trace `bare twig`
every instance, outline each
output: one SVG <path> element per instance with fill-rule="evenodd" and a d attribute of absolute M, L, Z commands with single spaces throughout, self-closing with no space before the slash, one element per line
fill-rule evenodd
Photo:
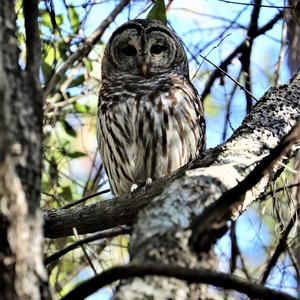
<path fill-rule="evenodd" d="M 218 0 L 216 1 L 232 4 L 234 4 L 246 6 L 257 6 L 267 8 L 284 9 L 284 8 L 288 9 L 292 9 L 295 7 L 291 6 L 283 6 L 269 5 L 265 5 L 253 3 L 245 3 L 236 1 L 222 0 Z"/>
<path fill-rule="evenodd" d="M 238 54 L 243 52 L 247 47 L 249 40 L 252 40 L 261 35 L 265 33 L 273 27 L 277 22 L 277 21 L 281 19 L 283 15 L 283 12 L 281 11 L 271 20 L 265 25 L 263 26 L 259 29 L 251 36 L 247 37 L 245 41 L 244 41 L 233 50 L 224 61 L 220 64 L 218 68 L 212 72 L 209 78 L 206 83 L 205 87 L 201 95 L 201 98 L 203 102 L 205 98 L 208 94 L 209 94 L 212 86 L 216 79 L 221 75 L 222 75 L 222 70 L 226 70 L 227 66 L 231 63 L 232 59 L 238 55 Z"/>
<path fill-rule="evenodd" d="M 47 265 L 52 262 L 59 259 L 60 257 L 82 245 L 96 240 L 113 237 L 122 234 L 126 234 L 130 233 L 131 229 L 130 227 L 124 225 L 119 227 L 106 230 L 77 241 L 70 245 L 62 249 L 47 257 L 44 261 L 45 265 Z"/>
<path fill-rule="evenodd" d="M 278 83 L 280 72 L 281 67 L 283 63 L 284 54 L 285 44 L 286 46 L 287 30 L 287 26 L 286 22 L 283 22 L 282 27 L 281 40 L 281 44 L 279 52 L 278 61 L 275 67 L 274 82 L 277 87 Z"/>
<path fill-rule="evenodd" d="M 263 276 L 260 283 L 265 284 L 272 270 L 276 264 L 280 256 L 286 249 L 287 239 L 289 234 L 295 223 L 300 212 L 300 207 L 298 207 L 294 214 L 291 218 L 289 222 L 284 231 L 279 239 L 279 242 L 272 256 L 263 273 Z"/>
<path fill-rule="evenodd" d="M 110 192 L 110 189 L 106 189 L 95 193 L 93 193 L 82 198 L 72 202 L 60 208 L 64 209 L 67 209 L 79 204 L 80 204 L 86 201 L 87 200 L 97 196 L 100 195 Z"/>
<path fill-rule="evenodd" d="M 252 90 L 252 86 L 251 73 L 250 62 L 253 43 L 253 39 L 248 38 L 250 39 L 240 58 L 245 79 L 245 89 L 251 92 Z M 250 37 L 254 35 L 258 28 L 258 19 L 260 11 L 261 5 L 261 0 L 255 0 L 254 3 L 255 5 L 252 11 L 250 22 L 249 24 L 247 33 L 247 37 Z M 252 107 L 252 99 L 249 94 L 250 93 L 245 93 L 246 99 L 246 112 L 249 113 Z"/>
<path fill-rule="evenodd" d="M 45 88 L 44 92 L 46 97 L 50 92 L 52 92 L 56 85 L 60 80 L 68 69 L 70 69 L 75 62 L 81 59 L 89 54 L 92 49 L 94 45 L 101 37 L 104 32 L 122 10 L 131 0 L 121 0 L 120 2 L 114 9 L 111 13 L 99 26 L 83 43 L 66 61 L 58 71 L 54 75 L 49 82 Z"/>
<path fill-rule="evenodd" d="M 236 80 L 229 74 L 224 70 L 215 64 L 205 57 L 200 54 L 198 55 L 200 56 L 214 66 L 216 69 L 217 70 L 224 74 L 228 77 L 237 85 L 243 90 L 244 90 L 246 94 L 247 94 L 252 98 L 257 101 L 259 100 L 248 90 Z M 203 101 L 203 98 L 202 99 Z"/>
<path fill-rule="evenodd" d="M 94 265 L 85 248 L 85 247 L 84 243 L 80 243 L 79 246 L 80 246 L 83 252 L 85 258 L 88 264 L 91 268 L 95 274 L 96 276 L 97 274 L 97 272 Z M 80 242 L 80 238 L 76 229 L 77 228 L 73 228 L 73 232 L 75 237 L 78 243 L 79 242 Z"/>

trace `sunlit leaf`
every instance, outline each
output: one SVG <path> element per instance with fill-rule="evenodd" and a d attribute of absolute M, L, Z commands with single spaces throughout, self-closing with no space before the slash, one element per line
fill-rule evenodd
<path fill-rule="evenodd" d="M 89 107 L 86 105 L 76 102 L 75 104 L 74 102 L 74 107 L 76 112 L 81 113 L 87 113 L 89 111 Z"/>
<path fill-rule="evenodd" d="M 166 9 L 165 5 L 164 0 L 156 0 L 152 8 L 147 16 L 147 19 L 153 19 L 158 20 L 165 24 L 165 25 L 167 24 Z"/>
<path fill-rule="evenodd" d="M 86 59 L 86 58 L 82 61 L 84 61 L 85 66 L 88 71 L 92 71 L 93 69 L 92 63 L 90 59 Z"/>
<path fill-rule="evenodd" d="M 75 129 L 70 125 L 68 121 L 64 120 L 62 120 L 61 123 L 67 134 L 73 137 L 76 137 L 77 135 L 77 133 Z"/>
<path fill-rule="evenodd" d="M 73 29 L 74 33 L 78 33 L 79 31 L 80 22 L 79 20 L 79 16 L 77 12 L 73 6 L 69 6 L 68 9 L 69 16 L 72 29 Z"/>
<path fill-rule="evenodd" d="M 72 152 L 66 153 L 67 156 L 74 159 L 74 158 L 78 158 L 86 156 L 87 154 L 83 152 L 77 151 Z"/>
<path fill-rule="evenodd" d="M 212 97 L 211 96 L 207 96 L 204 103 L 204 110 L 207 116 L 212 117 L 217 117 L 220 113 L 222 110 L 222 106 L 215 103 L 214 102 Z"/>

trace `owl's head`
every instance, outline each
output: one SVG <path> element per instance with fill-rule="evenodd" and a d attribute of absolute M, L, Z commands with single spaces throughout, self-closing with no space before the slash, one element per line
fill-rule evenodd
<path fill-rule="evenodd" d="M 175 73 L 181 75 L 188 76 L 188 64 L 186 54 L 182 45 L 175 33 L 159 21 L 146 19 L 147 20 L 137 19 L 126 23 L 115 30 L 110 39 L 106 47 L 102 63 L 102 74 L 103 78 L 108 77 L 112 78 L 116 76 L 128 74 L 148 78 L 156 74 L 171 73 Z"/>

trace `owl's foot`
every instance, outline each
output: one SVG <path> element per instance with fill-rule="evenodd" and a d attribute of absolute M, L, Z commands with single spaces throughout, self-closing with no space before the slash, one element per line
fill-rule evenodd
<path fill-rule="evenodd" d="M 135 192 L 139 187 L 139 185 L 134 183 L 135 184 L 132 184 L 130 191 L 131 194 Z"/>
<path fill-rule="evenodd" d="M 148 177 L 145 182 L 145 188 L 146 190 L 151 186 L 153 181 L 152 180 L 150 177 Z"/>
<path fill-rule="evenodd" d="M 134 196 L 134 193 L 140 188 L 141 188 L 145 187 L 145 191 L 146 190 L 150 187 L 152 183 L 152 179 L 149 177 L 144 181 L 137 181 L 136 183 L 132 184 L 130 191 L 131 195 Z"/>

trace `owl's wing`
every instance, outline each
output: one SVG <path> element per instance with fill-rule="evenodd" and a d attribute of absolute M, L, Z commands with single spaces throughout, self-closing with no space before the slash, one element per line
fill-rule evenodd
<path fill-rule="evenodd" d="M 113 103 L 107 99 L 102 98 L 100 93 L 100 97 L 97 121 L 97 137 L 99 150 L 103 164 L 107 173 L 113 194 L 117 195 L 129 190 L 134 180 L 133 172 L 136 159 L 136 155 L 133 132 L 132 118 L 129 109 L 129 104 L 135 99 L 124 101 L 121 100 Z"/>

